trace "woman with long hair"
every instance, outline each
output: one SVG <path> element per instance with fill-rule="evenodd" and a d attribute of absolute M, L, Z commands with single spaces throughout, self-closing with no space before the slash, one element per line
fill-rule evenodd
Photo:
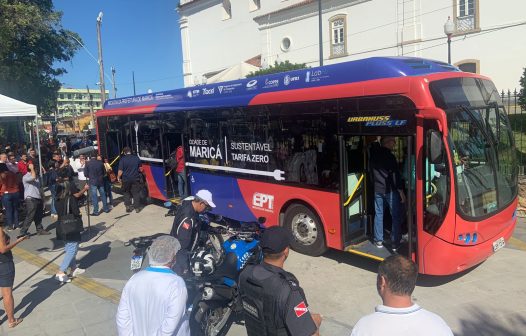
<path fill-rule="evenodd" d="M 71 270 L 71 277 L 75 277 L 86 271 L 76 266 L 76 255 L 78 251 L 78 247 L 81 240 L 82 220 L 78 204 L 78 200 L 89 188 L 87 184 L 82 191 L 78 190 L 74 183 L 68 180 L 64 180 L 57 184 L 57 198 L 56 207 L 58 216 L 57 227 L 57 239 L 65 241 L 65 254 L 64 259 L 59 268 L 59 272 L 54 276 L 57 280 L 63 283 L 71 282 L 71 279 L 66 273 L 69 267 Z M 64 233 L 65 219 L 70 220 L 70 213 L 80 224 L 72 231 L 68 231 L 68 233 Z"/>
<path fill-rule="evenodd" d="M 8 320 L 8 327 L 13 328 L 22 322 L 22 318 L 14 318 L 14 309 L 13 286 L 15 275 L 15 267 L 11 250 L 18 244 L 30 236 L 24 236 L 19 238 L 13 243 L 11 243 L 9 235 L 0 226 L 0 288 L 3 298 L 4 307 Z"/>

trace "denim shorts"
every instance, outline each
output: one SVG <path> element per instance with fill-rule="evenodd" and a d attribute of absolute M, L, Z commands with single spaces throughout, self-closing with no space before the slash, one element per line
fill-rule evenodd
<path fill-rule="evenodd" d="M 15 269 L 14 262 L 12 261 L 8 261 L 6 262 L 0 262 L 0 287 L 13 287 L 14 280 L 15 276 Z"/>

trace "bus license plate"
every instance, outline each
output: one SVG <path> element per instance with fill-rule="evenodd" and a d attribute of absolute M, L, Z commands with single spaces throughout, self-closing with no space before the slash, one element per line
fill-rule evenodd
<path fill-rule="evenodd" d="M 503 237 L 502 237 L 497 240 L 493 242 L 493 247 L 494 253 L 505 246 L 505 241 Z"/>
<path fill-rule="evenodd" d="M 131 267 L 130 267 L 132 271 L 135 270 L 140 269 L 142 266 L 143 257 L 141 256 L 132 256 L 131 261 Z"/>

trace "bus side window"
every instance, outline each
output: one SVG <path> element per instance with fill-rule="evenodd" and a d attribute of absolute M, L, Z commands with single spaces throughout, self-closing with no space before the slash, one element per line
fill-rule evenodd
<path fill-rule="evenodd" d="M 430 157 L 430 143 L 432 130 L 428 129 L 426 134 L 425 153 L 426 153 L 423 164 L 424 172 L 424 177 L 423 184 L 425 197 L 424 208 L 424 230 L 429 233 L 435 234 L 443 223 L 444 216 L 446 212 L 449 199 L 450 173 L 448 167 L 446 148 L 442 141 L 442 152 L 438 160 L 432 163 Z M 428 121 L 433 123 L 437 123 L 433 121 Z"/>

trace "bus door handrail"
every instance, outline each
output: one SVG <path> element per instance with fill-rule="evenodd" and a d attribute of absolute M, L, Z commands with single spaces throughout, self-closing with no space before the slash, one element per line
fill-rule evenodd
<path fill-rule="evenodd" d="M 365 174 L 362 174 L 355 187 L 349 197 L 343 205 L 344 205 L 344 207 L 349 205 L 349 204 L 353 198 L 361 183 L 363 179 Z"/>

